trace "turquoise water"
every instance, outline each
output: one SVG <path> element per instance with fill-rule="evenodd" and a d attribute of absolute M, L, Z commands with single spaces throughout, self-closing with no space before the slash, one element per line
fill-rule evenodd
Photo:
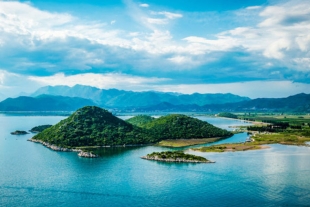
<path fill-rule="evenodd" d="M 157 147 L 123 148 L 109 148 L 102 151 L 102 157 L 95 159 L 79 158 L 76 153 L 66 152 L 55 152 L 40 145 L 25 141 L 33 135 L 17 136 L 10 135 L 10 131 L 21 130 L 28 130 L 37 125 L 46 124 L 54 124 L 66 117 L 48 116 L 0 116 L 0 206 L 157 206 L 310 206 L 310 148 L 304 147 L 273 145 L 268 149 L 257 151 L 222 153 L 205 153 L 193 152 L 188 149 L 185 151 L 202 156 L 217 162 L 213 164 L 183 164 L 165 163 L 143 160 L 138 157 L 154 151 L 170 150 L 168 148 Z M 238 142 L 246 139 L 246 134 L 239 134 L 220 142 Z M 227 119 L 209 120 L 217 122 L 218 126 L 227 127 Z M 229 125 L 240 125 L 241 122 L 229 120 Z M 201 118 L 207 120 L 210 118 Z"/>

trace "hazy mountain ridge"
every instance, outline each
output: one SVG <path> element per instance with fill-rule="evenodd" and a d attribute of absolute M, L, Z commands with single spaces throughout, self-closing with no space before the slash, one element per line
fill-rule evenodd
<path fill-rule="evenodd" d="M 53 96 L 49 95 L 39 95 L 41 96 L 33 97 L 22 96 L 15 98 L 8 98 L 1 102 L 0 103 L 0 111 L 74 111 L 82 107 L 92 105 L 90 106 L 96 105 L 92 100 L 76 97 Z"/>
<path fill-rule="evenodd" d="M 242 97 L 237 95 L 231 94 L 203 94 L 195 93 L 190 95 L 186 94 L 172 93 L 157 92 L 153 91 L 139 92 L 128 91 L 113 89 L 108 89 L 108 90 L 96 88 L 90 86 L 76 85 L 72 87 L 64 86 L 50 86 L 42 87 L 35 92 L 30 96 L 37 96 L 42 94 L 55 95 L 67 96 L 72 97 L 79 97 L 83 98 L 90 99 L 96 103 L 101 106 L 108 107 L 142 107 L 154 105 L 159 104 L 165 102 L 170 103 L 176 105 L 181 105 L 196 104 L 202 106 L 208 104 L 218 104 L 238 102 L 247 100 L 251 99 L 247 97 Z"/>
<path fill-rule="evenodd" d="M 193 105 L 195 104 L 189 105 L 176 105 L 164 102 L 159 104 L 146 107 L 137 108 L 136 111 L 142 111 L 140 112 L 147 111 L 182 111 L 205 112 L 214 112 L 229 111 L 233 112 L 254 111 L 263 111 L 286 112 L 310 112 L 310 94 L 300 93 L 302 94 L 298 94 L 284 98 L 260 98 L 247 101 L 243 101 L 235 103 L 217 104 L 208 104 L 203 106 Z"/>
<path fill-rule="evenodd" d="M 77 85 L 73 87 L 63 86 L 49 86 L 41 88 L 31 95 L 37 97 L 31 97 L 21 96 L 17 98 L 8 98 L 0 103 L 0 111 L 73 111 L 84 106 L 99 106 L 122 112 L 208 112 L 212 113 L 225 111 L 230 112 L 257 111 L 292 112 L 310 112 L 310 94 L 303 93 L 283 98 L 263 98 L 251 99 L 230 94 L 200 94 L 196 93 L 190 95 L 174 93 L 167 93 L 150 91 L 146 92 L 137 92 L 112 89 L 106 90 L 88 86 Z M 50 95 L 38 95 L 42 93 L 46 93 Z M 238 100 L 242 101 L 236 102 Z"/>
<path fill-rule="evenodd" d="M 245 101 L 237 103 L 225 104 L 222 105 L 204 106 L 205 108 L 214 109 L 219 109 L 227 111 L 240 111 L 275 111 L 282 112 L 280 111 L 302 112 L 310 112 L 310 94 L 306 94 L 302 93 L 298 94 L 284 98 L 262 98 L 254 99 L 249 101 Z"/>

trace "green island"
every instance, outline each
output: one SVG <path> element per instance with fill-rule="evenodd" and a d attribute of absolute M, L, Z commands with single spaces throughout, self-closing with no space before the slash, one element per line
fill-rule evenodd
<path fill-rule="evenodd" d="M 177 140 L 178 139 L 193 139 L 218 138 L 232 137 L 232 133 L 214 126 L 206 122 L 194 118 L 179 114 L 168 115 L 156 119 L 152 118 L 140 117 L 136 118 L 135 125 L 131 124 L 129 120 L 125 121 L 116 117 L 106 110 L 95 106 L 88 106 L 80 109 L 67 118 L 35 135 L 35 136 L 28 141 L 38 142 L 54 150 L 61 151 L 78 151 L 80 156 L 89 157 L 96 157 L 93 153 L 83 150 L 89 147 L 109 147 L 132 146 L 138 146 L 154 144 L 167 139 Z M 139 122 L 141 118 L 148 121 Z"/>
<path fill-rule="evenodd" d="M 154 152 L 145 156 L 141 157 L 143 159 L 159 161 L 166 162 L 178 162 L 197 163 L 213 163 L 215 162 L 206 159 L 206 158 L 189 154 L 185 154 L 184 152 L 180 151 L 166 151 L 164 152 Z"/>
<path fill-rule="evenodd" d="M 28 132 L 20 130 L 16 130 L 16 131 L 10 133 L 13 135 L 23 135 L 28 134 Z"/>
<path fill-rule="evenodd" d="M 296 115 L 290 114 L 286 115 L 280 114 L 256 114 L 246 113 L 243 115 L 238 115 L 238 118 L 243 120 L 255 122 L 254 126 L 241 127 L 246 129 L 250 135 L 249 139 L 245 143 L 227 144 L 215 145 L 206 147 L 196 148 L 192 149 L 192 150 L 204 152 L 228 152 L 264 149 L 269 147 L 263 145 L 270 144 L 279 144 L 290 145 L 305 146 L 309 146 L 308 142 L 310 141 L 310 115 Z"/>
<path fill-rule="evenodd" d="M 33 133 L 37 133 L 41 132 L 46 129 L 52 126 L 53 125 L 41 125 L 34 127 L 30 130 L 29 131 Z"/>

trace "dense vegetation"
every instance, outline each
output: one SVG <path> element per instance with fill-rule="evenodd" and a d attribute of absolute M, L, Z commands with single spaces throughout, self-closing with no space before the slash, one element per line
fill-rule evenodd
<path fill-rule="evenodd" d="M 85 107 L 78 110 L 69 117 L 61 121 L 55 125 L 34 136 L 34 139 L 36 139 L 60 146 L 68 147 L 87 146 L 121 145 L 126 144 L 137 144 L 152 143 L 156 141 L 143 129 L 132 125 L 114 116 L 106 110 L 93 106 L 91 107 Z"/>
<path fill-rule="evenodd" d="M 216 116 L 220 117 L 231 118 L 236 119 L 239 117 L 237 115 L 227 112 L 223 112 L 221 113 L 220 113 Z"/>
<path fill-rule="evenodd" d="M 96 146 L 116 145 L 143 144 L 155 143 L 165 139 L 183 139 L 198 138 L 223 137 L 233 135 L 229 132 L 221 129 L 200 120 L 182 115 L 170 115 L 159 118 L 141 125 L 142 127 L 135 126 L 116 117 L 106 110 L 93 106 L 89 106 L 78 110 L 69 117 L 61 121 L 55 125 L 34 136 L 34 139 L 39 140 L 62 147 Z"/>
<path fill-rule="evenodd" d="M 29 131 L 34 133 L 41 132 L 46 129 L 52 126 L 53 125 L 41 125 L 34 127 Z"/>
<path fill-rule="evenodd" d="M 126 120 L 126 122 L 131 123 L 129 124 L 135 125 L 140 127 L 149 122 L 153 121 L 155 118 L 152 117 L 147 115 L 139 115 L 137 116 L 136 116 Z"/>
<path fill-rule="evenodd" d="M 305 130 L 309 129 L 310 121 L 310 117 L 307 115 L 303 116 L 297 115 L 282 115 L 284 114 L 277 115 L 273 114 L 273 115 L 262 114 L 264 115 L 256 114 L 249 114 L 245 115 L 239 115 L 239 118 L 245 120 L 261 122 L 263 123 L 261 126 L 257 125 L 252 126 L 248 126 L 247 129 L 251 131 L 268 132 L 284 132 L 288 130 Z"/>
<path fill-rule="evenodd" d="M 200 156 L 197 156 L 189 154 L 185 154 L 184 152 L 180 151 L 167 151 L 163 152 L 154 152 L 150 154 L 147 154 L 146 157 L 148 159 L 167 159 L 174 160 L 183 159 L 189 161 L 198 161 L 205 162 L 209 161 L 205 158 Z"/>
<path fill-rule="evenodd" d="M 149 130 L 153 136 L 157 137 L 158 140 L 171 139 L 181 139 L 202 138 L 221 137 L 225 137 L 232 136 L 232 133 L 214 126 L 208 123 L 195 118 L 194 118 L 179 114 L 173 114 L 171 115 L 163 116 L 152 121 L 146 123 L 140 126 Z"/>

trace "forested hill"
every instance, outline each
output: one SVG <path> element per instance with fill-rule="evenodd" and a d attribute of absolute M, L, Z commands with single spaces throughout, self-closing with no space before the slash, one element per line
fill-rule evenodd
<path fill-rule="evenodd" d="M 58 146 L 65 147 L 90 146 L 121 145 L 126 144 L 142 144 L 155 142 L 147 133 L 144 129 L 132 125 L 114 116 L 109 111 L 93 106 L 91 107 L 85 107 L 78 110 L 70 116 L 33 137 L 35 139 L 50 143 Z"/>
<path fill-rule="evenodd" d="M 159 139 L 183 139 L 200 138 L 223 137 L 227 137 L 233 135 L 226 130 L 221 129 L 210 124 L 204 121 L 194 118 L 179 114 L 173 114 L 171 115 L 163 116 L 159 118 L 147 121 L 143 123 L 139 122 L 135 122 L 141 127 L 149 130 L 154 137 L 155 135 Z M 142 117 L 137 117 L 140 118 Z M 133 119 L 129 120 L 130 121 Z"/>
<path fill-rule="evenodd" d="M 221 137 L 231 136 L 231 133 L 225 130 L 220 129 L 206 122 L 183 115 L 169 115 L 141 124 L 141 127 L 135 126 L 116 117 L 106 110 L 93 106 L 89 106 L 78 110 L 66 119 L 63 120 L 33 137 L 33 139 L 42 141 L 62 147 L 94 146 L 117 145 L 147 144 L 159 142 L 164 139 L 183 139 L 198 138 Z"/>
<path fill-rule="evenodd" d="M 21 96 L 17 98 L 9 98 L 1 102 L 0 103 L 0 111 L 74 111 L 82 107 L 87 106 L 91 106 L 96 105 L 94 102 L 88 99 L 74 97 L 52 96 L 50 95 L 42 95 L 35 97 L 31 97 Z"/>

